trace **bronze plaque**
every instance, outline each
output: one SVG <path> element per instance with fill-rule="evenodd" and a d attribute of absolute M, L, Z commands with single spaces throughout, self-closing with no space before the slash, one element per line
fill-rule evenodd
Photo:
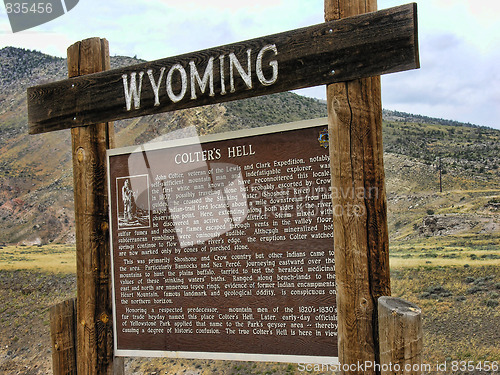
<path fill-rule="evenodd" d="M 112 252 L 115 346 L 116 354 L 126 356 L 170 356 L 192 358 L 232 359 L 292 362 L 331 362 L 337 359 L 337 320 L 332 218 L 336 210 L 332 207 L 328 142 L 326 118 L 203 137 L 186 138 L 108 151 L 108 163 Z"/>

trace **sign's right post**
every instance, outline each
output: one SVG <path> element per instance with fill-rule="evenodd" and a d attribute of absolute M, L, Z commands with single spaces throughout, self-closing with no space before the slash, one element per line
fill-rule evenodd
<path fill-rule="evenodd" d="M 377 301 L 379 296 L 390 296 L 389 251 L 386 196 L 384 177 L 382 134 L 382 112 L 380 76 L 327 85 L 327 96 L 332 184 L 332 194 L 334 221 L 334 240 L 337 290 L 339 363 L 351 365 L 343 368 L 343 374 L 377 374 L 375 366 L 366 366 L 361 372 L 359 367 L 353 365 L 379 363 Z M 377 0 L 325 0 L 325 20 L 329 21 L 377 10 Z"/>

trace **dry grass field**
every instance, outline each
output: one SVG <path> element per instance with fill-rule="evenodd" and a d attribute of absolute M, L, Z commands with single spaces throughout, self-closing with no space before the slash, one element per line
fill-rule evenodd
<path fill-rule="evenodd" d="M 46 246 L 7 246 L 0 249 L 0 270 L 14 270 L 23 269 L 27 270 L 48 272 L 58 274 L 68 274 L 76 272 L 76 265 L 75 248 L 71 245 L 56 245 Z"/>
<path fill-rule="evenodd" d="M 491 371 L 452 371 L 452 361 L 472 361 L 476 365 L 494 361 L 500 362 L 500 255 L 497 239 L 448 237 L 443 239 L 425 239 L 392 243 L 391 263 L 392 294 L 410 301 L 422 307 L 424 326 L 424 363 L 432 366 L 432 374 L 442 373 L 485 374 L 500 373 Z M 75 250 L 72 246 L 53 245 L 49 246 L 8 246 L 0 249 L 0 374 L 51 374 L 51 357 L 48 308 L 52 305 L 75 295 Z M 126 374 L 136 374 L 203 375 L 300 374 L 298 364 L 240 362 L 199 360 L 181 360 L 165 358 L 131 358 L 126 360 Z M 447 364 L 447 372 L 435 372 L 435 365 Z M 332 371 L 314 371 L 309 374 L 332 374 Z"/>

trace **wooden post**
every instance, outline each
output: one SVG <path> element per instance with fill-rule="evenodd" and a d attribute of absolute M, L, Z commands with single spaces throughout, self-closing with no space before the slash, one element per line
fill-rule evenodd
<path fill-rule="evenodd" d="M 70 299 L 51 307 L 50 312 L 52 359 L 53 375 L 77 375 L 76 356 L 76 331 L 75 327 L 76 321 L 76 299 Z"/>
<path fill-rule="evenodd" d="M 390 295 L 390 282 L 386 196 L 384 178 L 382 138 L 382 114 L 380 76 L 363 79 L 359 79 L 327 86 L 327 97 L 332 183 L 332 199 L 334 215 L 334 238 L 337 292 L 339 359 L 340 363 L 350 365 L 368 362 L 374 363 L 379 361 L 378 348 L 377 301 L 380 296 Z M 376 0 L 325 0 L 325 20 L 333 20 L 377 10 Z M 373 367 L 364 371 L 353 370 L 345 371 L 346 374 L 377 374 Z"/>
<path fill-rule="evenodd" d="M 106 148 L 113 148 L 114 132 L 112 123 L 102 123 L 93 125 L 71 129 L 72 139 L 75 209 L 77 260 L 77 359 L 78 373 L 87 375 L 96 374 L 113 374 L 113 343 L 110 271 L 110 257 L 108 221 L 108 203 L 106 177 Z M 76 43 L 68 48 L 68 76 L 72 77 L 107 70 L 110 64 L 108 43 L 105 39 L 91 38 Z"/>
<path fill-rule="evenodd" d="M 442 171 L 441 156 L 439 156 L 439 185 L 440 193 L 442 193 Z"/>
<path fill-rule="evenodd" d="M 389 297 L 380 297 L 378 304 L 379 333 L 380 341 L 380 362 L 382 370 L 381 375 L 397 374 L 412 375 L 418 375 L 422 373 L 420 366 L 422 362 L 423 338 L 421 314 L 421 310 L 415 305 L 399 298 Z"/>

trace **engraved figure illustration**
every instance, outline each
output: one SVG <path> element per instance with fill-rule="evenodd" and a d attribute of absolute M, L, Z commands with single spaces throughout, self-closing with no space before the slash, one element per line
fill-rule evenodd
<path fill-rule="evenodd" d="M 122 198 L 124 206 L 124 220 L 128 222 L 132 221 L 132 207 L 135 202 L 134 200 L 136 195 L 132 190 L 130 187 L 130 183 L 128 178 L 124 184 L 122 188 Z"/>
<path fill-rule="evenodd" d="M 117 179 L 118 201 L 118 228 L 121 229 L 146 227 L 150 227 L 150 221 L 148 185 L 147 176 L 143 175 L 144 176 L 131 176 L 119 178 Z"/>

